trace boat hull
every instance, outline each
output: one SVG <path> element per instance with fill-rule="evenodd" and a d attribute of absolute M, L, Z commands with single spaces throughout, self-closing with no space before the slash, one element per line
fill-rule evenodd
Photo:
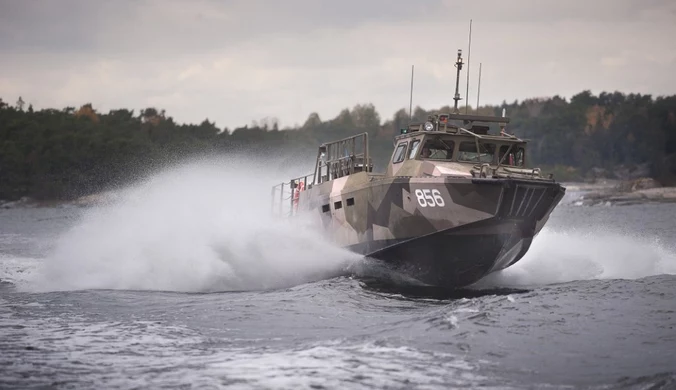
<path fill-rule="evenodd" d="M 354 183 L 334 183 L 330 190 L 315 187 L 307 194 L 311 210 L 319 210 L 320 220 L 329 237 L 340 245 L 365 256 L 381 260 L 393 269 L 428 285 L 448 287 L 463 287 L 473 283 L 490 273 L 510 266 L 523 257 L 537 233 L 542 229 L 551 212 L 564 195 L 565 189 L 553 181 L 535 180 L 460 178 L 400 178 L 372 181 L 356 178 Z"/>
<path fill-rule="evenodd" d="M 533 229 L 524 229 L 520 224 L 493 220 L 449 229 L 424 236 L 405 240 L 389 240 L 371 243 L 371 247 L 382 245 L 382 249 L 367 253 L 363 250 L 365 246 L 359 244 L 347 247 L 351 251 L 362 254 L 368 257 L 384 261 L 392 270 L 414 279 L 423 284 L 444 287 L 463 287 L 474 283 L 490 273 L 505 268 L 519 260 L 528 249 L 533 239 L 529 232 Z"/>

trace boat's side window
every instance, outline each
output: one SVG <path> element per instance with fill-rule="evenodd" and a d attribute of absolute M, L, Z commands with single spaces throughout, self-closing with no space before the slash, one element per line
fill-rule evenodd
<path fill-rule="evenodd" d="M 515 165 L 521 167 L 523 167 L 525 163 L 525 149 L 520 147 L 521 148 L 518 148 L 515 154 Z"/>
<path fill-rule="evenodd" d="M 416 155 L 419 148 L 420 142 L 420 140 L 414 140 L 413 142 L 412 140 L 409 150 L 409 154 L 408 158 L 413 160 Z"/>
<path fill-rule="evenodd" d="M 393 158 L 393 163 L 399 163 L 403 161 L 405 157 L 406 147 L 407 149 L 407 142 L 403 142 L 399 144 L 398 144 L 397 148 L 395 151 Z"/>
<path fill-rule="evenodd" d="M 522 167 L 524 164 L 524 156 L 525 152 L 523 147 L 518 147 L 512 146 L 512 147 L 507 156 L 505 156 L 509 147 L 508 145 L 504 145 L 500 147 L 500 153 L 499 157 L 502 164 L 512 166 Z"/>

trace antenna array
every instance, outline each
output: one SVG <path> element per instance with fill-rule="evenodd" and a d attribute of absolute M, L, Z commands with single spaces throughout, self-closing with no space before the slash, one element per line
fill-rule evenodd
<path fill-rule="evenodd" d="M 466 95 L 465 99 L 466 101 L 465 114 L 469 113 L 468 112 L 468 104 L 469 100 L 468 99 L 470 75 L 470 66 L 471 48 L 472 26 L 472 20 L 470 20 L 469 31 L 468 55 L 467 58 L 467 72 L 466 91 Z"/>

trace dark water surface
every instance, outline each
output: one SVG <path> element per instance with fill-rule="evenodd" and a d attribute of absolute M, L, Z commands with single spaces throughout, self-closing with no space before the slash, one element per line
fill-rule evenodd
<path fill-rule="evenodd" d="M 86 209 L 0 209 L 0 388 L 206 388 L 353 389 L 406 388 L 437 389 L 460 387 L 505 388 L 576 388 L 613 389 L 676 388 L 676 205 L 652 205 L 577 207 L 563 203 L 521 263 L 480 283 L 477 290 L 457 292 L 378 285 L 355 276 L 341 276 L 264 291 L 200 293 L 227 288 L 206 277 L 223 271 L 211 264 L 197 261 L 178 267 L 184 253 L 197 253 L 196 260 L 213 254 L 194 238 L 183 243 L 178 237 L 149 236 L 139 233 L 154 229 L 146 217 L 134 222 L 140 229 L 114 239 L 112 247 L 102 250 L 96 225 L 64 242 L 61 233 L 81 225 Z M 239 277 L 238 289 L 270 275 L 265 273 L 274 260 L 284 268 L 284 252 L 276 260 L 263 247 L 253 247 L 250 241 L 243 248 L 253 254 L 230 264 Z M 56 271 L 59 283 L 44 289 L 38 276 L 49 261 L 61 261 L 71 279 Z M 98 257 L 94 263 L 69 263 L 56 259 L 66 253 L 83 253 Z M 135 269 L 119 256 L 104 256 L 117 251 L 134 259 Z M 294 273 L 303 273 L 302 265 L 295 264 Z M 114 231 L 111 219 L 102 224 Z M 324 256 L 314 256 L 316 262 L 326 261 Z M 79 285 L 96 289 L 77 289 Z"/>

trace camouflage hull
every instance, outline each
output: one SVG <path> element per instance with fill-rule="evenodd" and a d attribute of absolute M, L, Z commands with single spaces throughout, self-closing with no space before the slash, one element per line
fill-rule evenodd
<path fill-rule="evenodd" d="M 363 255 L 382 260 L 394 269 L 425 284 L 446 287 L 462 287 L 474 283 L 489 273 L 508 267 L 523 257 L 531 243 L 563 196 L 565 189 L 552 181 L 532 180 L 457 178 L 453 177 L 384 177 L 360 173 L 312 187 L 301 195 L 301 207 L 317 215 L 329 238 L 338 244 Z"/>

